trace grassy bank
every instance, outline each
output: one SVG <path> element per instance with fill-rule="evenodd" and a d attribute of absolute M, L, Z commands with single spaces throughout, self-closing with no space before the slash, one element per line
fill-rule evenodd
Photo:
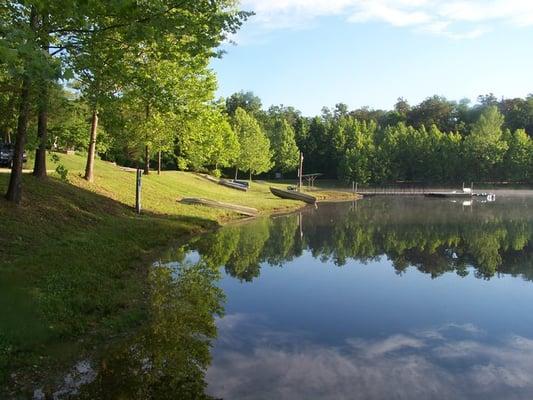
<path fill-rule="evenodd" d="M 144 317 L 143 299 L 145 275 L 151 259 L 165 247 L 190 235 L 215 227 L 220 223 L 238 218 L 236 214 L 215 209 L 181 204 L 175 201 L 182 197 L 204 197 L 257 208 L 263 213 L 296 209 L 301 203 L 276 198 L 270 194 L 267 183 L 254 183 L 250 191 L 244 193 L 220 186 L 194 174 L 181 172 L 165 172 L 159 176 L 155 173 L 143 178 L 143 215 L 137 216 L 133 211 L 135 192 L 135 172 L 97 160 L 94 184 L 81 179 L 85 161 L 83 156 L 60 155 L 59 163 L 68 170 L 68 182 L 62 181 L 55 172 L 44 182 L 25 174 L 23 201 L 18 208 L 0 199 L 0 306 L 4 312 L 0 324 L 0 383 L 12 371 L 41 366 L 69 357 L 63 342 L 77 343 L 74 351 L 79 351 L 80 340 L 87 344 L 98 338 L 122 333 L 137 325 Z M 0 173 L 0 192 L 5 191 L 9 177 L 7 173 Z M 322 197 L 331 197 L 332 193 L 317 193 Z M 55 169 L 54 163 L 50 162 L 48 168 Z"/>

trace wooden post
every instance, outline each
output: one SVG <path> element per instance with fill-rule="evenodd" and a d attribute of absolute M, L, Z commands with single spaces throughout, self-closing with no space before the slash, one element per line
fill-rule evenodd
<path fill-rule="evenodd" d="M 299 191 L 302 191 L 302 183 L 303 165 L 303 161 L 304 157 L 302 152 L 300 152 L 300 162 L 298 175 L 299 177 Z"/>
<path fill-rule="evenodd" d="M 137 214 L 141 214 L 141 201 L 142 181 L 142 170 L 139 168 L 137 168 L 136 175 L 136 194 L 135 209 Z"/>

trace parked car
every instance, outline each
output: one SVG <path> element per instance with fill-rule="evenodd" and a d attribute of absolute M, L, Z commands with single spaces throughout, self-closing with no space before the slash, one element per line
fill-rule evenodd
<path fill-rule="evenodd" d="M 14 145 L 10 143 L 0 143 L 0 166 L 12 167 L 11 166 L 13 161 L 14 151 Z M 23 154 L 23 162 L 25 163 L 27 160 L 27 155 L 25 151 Z"/>

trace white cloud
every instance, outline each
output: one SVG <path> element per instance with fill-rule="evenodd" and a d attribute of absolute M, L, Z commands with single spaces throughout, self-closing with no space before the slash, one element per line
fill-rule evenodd
<path fill-rule="evenodd" d="M 364 22 L 374 20 L 381 20 L 395 26 L 401 27 L 405 26 L 424 25 L 433 22 L 433 17 L 425 11 L 406 7 L 404 8 L 386 1 L 378 1 L 374 2 L 361 2 L 359 6 L 360 10 L 357 11 L 347 19 L 351 22 Z"/>
<path fill-rule="evenodd" d="M 300 28 L 307 26 L 317 18 L 325 16 L 340 16 L 353 23 L 378 22 L 386 23 L 396 27 L 407 27 L 416 31 L 447 36 L 455 39 L 474 38 L 503 25 L 518 27 L 533 26 L 533 1 L 529 0 L 242 0 L 242 8 L 256 11 L 256 16 L 252 19 L 261 29 Z"/>

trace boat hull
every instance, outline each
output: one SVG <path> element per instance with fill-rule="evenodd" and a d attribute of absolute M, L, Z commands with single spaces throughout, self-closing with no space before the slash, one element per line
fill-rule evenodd
<path fill-rule="evenodd" d="M 246 192 L 248 189 L 248 187 L 238 183 L 225 180 L 220 180 L 219 183 L 221 185 L 234 189 Z"/>
<path fill-rule="evenodd" d="M 270 190 L 272 194 L 278 197 L 286 199 L 297 200 L 302 201 L 306 203 L 314 205 L 316 202 L 316 198 L 313 196 L 298 192 L 294 191 L 283 190 L 270 187 Z"/>

